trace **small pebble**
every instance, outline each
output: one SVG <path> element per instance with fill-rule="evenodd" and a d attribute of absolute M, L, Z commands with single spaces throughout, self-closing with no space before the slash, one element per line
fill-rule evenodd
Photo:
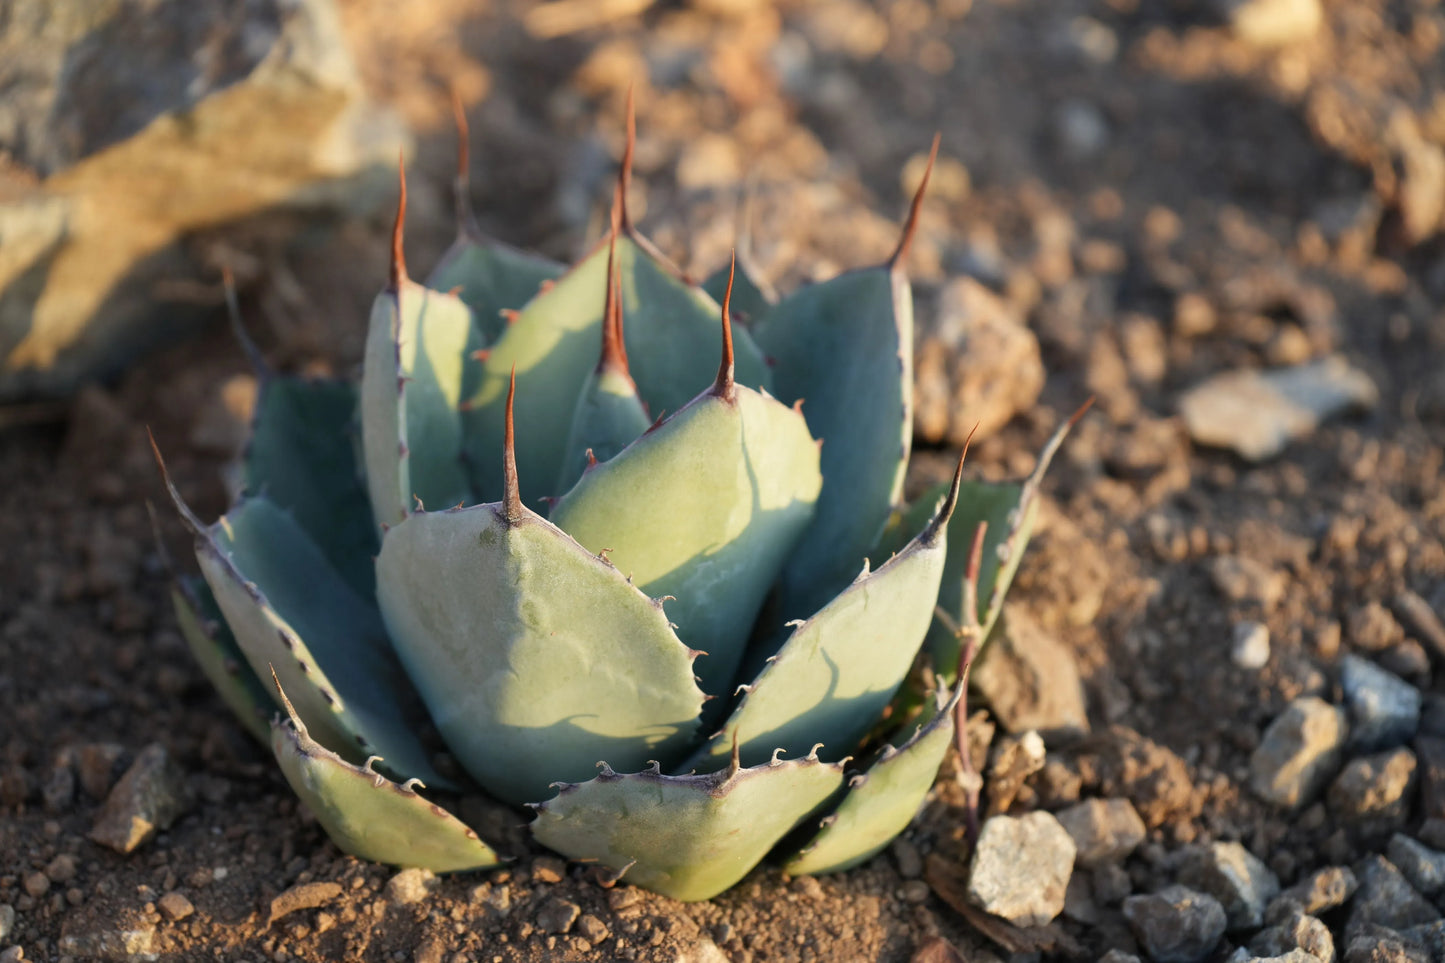
<path fill-rule="evenodd" d="M 792 883 L 792 889 L 810 900 L 820 900 L 824 898 L 825 892 L 821 884 L 815 876 L 805 875 L 796 878 Z"/>
<path fill-rule="evenodd" d="M 411 905 L 425 900 L 435 883 L 435 875 L 429 871 L 417 868 L 410 868 L 399 871 L 388 880 L 386 887 L 387 896 L 392 905 L 397 906 Z"/>
<path fill-rule="evenodd" d="M 1258 621 L 1246 621 L 1234 625 L 1231 653 L 1231 660 L 1239 668 L 1249 670 L 1257 670 L 1262 668 L 1268 663 L 1270 655 L 1270 640 L 1268 628 Z"/>
<path fill-rule="evenodd" d="M 531 871 L 531 878 L 534 883 L 554 884 L 560 882 L 565 878 L 566 868 L 566 862 L 558 857 L 540 856 L 533 861 Z"/>
<path fill-rule="evenodd" d="M 926 902 L 931 893 L 929 885 L 921 880 L 909 880 L 903 884 L 902 891 L 905 902 L 912 904 L 920 904 Z"/>
<path fill-rule="evenodd" d="M 916 845 L 901 835 L 892 842 L 890 850 L 900 876 L 906 880 L 920 878 L 923 872 L 923 862 L 922 857 Z"/>
<path fill-rule="evenodd" d="M 45 873 L 52 883 L 63 883 L 74 879 L 77 873 L 77 865 L 74 856 L 67 853 L 58 854 L 47 866 Z"/>
<path fill-rule="evenodd" d="M 26 893 L 33 898 L 37 899 L 44 895 L 49 889 L 51 881 L 44 873 L 38 872 L 26 873 L 21 883 Z"/>
<path fill-rule="evenodd" d="M 277 920 L 293 912 L 319 907 L 337 899 L 343 894 L 340 885 L 334 882 L 312 882 L 294 886 L 278 895 L 271 901 L 269 922 L 273 923 Z"/>
<path fill-rule="evenodd" d="M 576 929 L 581 936 L 595 946 L 608 939 L 610 935 L 609 927 L 597 916 L 590 914 L 584 914 L 577 919 Z"/>
<path fill-rule="evenodd" d="M 536 914 L 535 923 L 543 932 L 551 934 L 568 934 L 580 915 L 580 907 L 571 901 L 555 898 L 547 901 Z"/>
<path fill-rule="evenodd" d="M 194 906 L 186 896 L 177 891 L 172 891 L 163 895 L 157 902 L 157 906 L 162 915 L 172 921 L 179 921 L 191 915 L 194 911 Z"/>
<path fill-rule="evenodd" d="M 620 886 L 609 891 L 607 895 L 609 907 L 615 911 L 625 909 L 635 905 L 643 899 L 643 891 L 631 886 Z"/>

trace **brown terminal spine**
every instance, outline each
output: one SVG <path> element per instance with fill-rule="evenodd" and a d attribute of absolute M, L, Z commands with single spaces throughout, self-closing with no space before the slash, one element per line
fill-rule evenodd
<path fill-rule="evenodd" d="M 721 315 L 723 338 L 722 358 L 715 383 L 711 390 L 711 394 L 728 402 L 735 402 L 736 396 L 734 350 L 730 314 L 730 300 L 733 287 L 736 264 L 736 254 L 734 251 L 730 265 L 728 280 L 722 304 Z"/>
<path fill-rule="evenodd" d="M 922 203 L 936 159 L 940 144 L 941 135 L 935 132 L 930 151 L 928 161 L 918 187 L 912 200 L 909 213 L 899 243 L 887 262 L 891 269 L 900 269 L 903 265 L 916 232 Z"/>
<path fill-rule="evenodd" d="M 504 479 L 503 508 L 506 520 L 514 525 L 523 519 L 523 508 L 520 495 L 516 461 L 514 430 L 514 406 L 516 385 L 515 374 L 515 365 L 512 366 L 505 411 L 504 446 Z"/>
<path fill-rule="evenodd" d="M 602 324 L 602 342 L 601 355 L 597 368 L 598 373 L 608 370 L 630 377 L 623 332 L 620 273 L 615 269 L 615 260 L 618 228 L 617 205 L 615 206 L 608 252 L 606 291 Z"/>
<path fill-rule="evenodd" d="M 407 278 L 404 256 L 403 242 L 407 197 L 404 153 L 400 153 L 398 166 L 399 182 L 399 190 L 398 205 L 392 235 L 392 245 L 389 284 L 389 289 L 396 293 Z"/>
<path fill-rule="evenodd" d="M 921 540 L 928 545 L 936 544 L 940 534 L 947 526 L 956 508 L 960 494 L 962 473 L 971 439 L 979 426 L 975 425 L 965 442 L 946 498 L 938 513 L 923 535 Z"/>
<path fill-rule="evenodd" d="M 457 150 L 457 167 L 456 178 L 458 183 L 469 181 L 469 127 L 461 97 L 455 86 L 450 88 L 450 96 L 454 122 L 457 132 L 458 139 Z"/>
<path fill-rule="evenodd" d="M 453 186 L 455 214 L 459 237 L 480 235 L 480 230 L 471 206 L 470 189 L 469 127 L 462 99 L 456 87 L 452 85 L 450 92 L 454 123 L 457 131 L 457 168 Z"/>

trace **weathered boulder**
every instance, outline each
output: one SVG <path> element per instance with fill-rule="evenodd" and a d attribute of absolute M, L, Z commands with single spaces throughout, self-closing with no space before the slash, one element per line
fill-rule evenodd
<path fill-rule="evenodd" d="M 66 393 L 87 379 L 113 373 L 142 351 L 192 323 L 220 302 L 216 263 L 207 264 L 207 238 L 244 223 L 249 233 L 262 231 L 284 212 L 320 215 L 366 211 L 392 195 L 396 157 L 408 139 L 397 118 L 366 101 L 331 0 L 10 0 L 0 24 L 0 137 L 0 188 L 0 402 L 28 395 Z"/>

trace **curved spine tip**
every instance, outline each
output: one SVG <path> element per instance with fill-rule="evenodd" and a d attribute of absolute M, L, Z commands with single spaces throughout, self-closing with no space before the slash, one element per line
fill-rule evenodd
<path fill-rule="evenodd" d="M 922 204 L 940 146 L 941 134 L 936 132 L 933 139 L 926 167 L 911 203 L 910 210 L 899 242 L 888 262 L 891 269 L 898 269 L 902 267 L 916 233 Z"/>
<path fill-rule="evenodd" d="M 450 87 L 450 97 L 454 123 L 457 134 L 457 166 L 453 182 L 454 210 L 459 238 L 480 236 L 481 232 L 471 205 L 470 192 L 470 177 L 469 126 L 461 96 L 453 83 Z"/>
<path fill-rule="evenodd" d="M 1021 505 L 1032 497 L 1052 461 L 1068 434 L 1091 408 L 1097 396 L 1090 396 L 1070 417 L 1067 421 L 1058 427 L 1049 439 L 1040 455 L 1034 471 L 1025 482 L 1025 490 Z"/>
<path fill-rule="evenodd" d="M 511 371 L 505 410 L 504 445 L 504 479 L 503 508 L 507 522 L 518 523 L 523 518 L 523 509 L 520 496 L 516 460 L 514 429 L 514 406 L 516 385 L 514 364 Z"/>
<path fill-rule="evenodd" d="M 715 383 L 711 390 L 712 394 L 726 401 L 732 402 L 736 397 L 734 348 L 730 312 L 730 302 L 734 281 L 736 265 L 736 254 L 734 250 L 731 261 L 727 285 L 722 303 L 721 320 L 723 335 L 722 357 Z"/>
<path fill-rule="evenodd" d="M 1093 406 L 1098 396 L 1092 395 L 1068 418 L 1068 427 L 1073 428 Z"/>
<path fill-rule="evenodd" d="M 469 126 L 461 96 L 456 86 L 452 84 L 449 90 L 454 123 L 458 137 L 457 148 L 457 164 L 456 177 L 459 183 L 469 180 Z"/>
<path fill-rule="evenodd" d="M 162 477 L 163 482 L 174 505 L 184 521 L 192 530 L 195 535 L 204 537 L 206 533 L 206 527 L 192 511 L 183 499 L 170 476 L 151 429 L 147 426 L 147 434 L 150 446 Z"/>
<path fill-rule="evenodd" d="M 925 534 L 924 540 L 930 544 L 935 543 L 939 534 L 947 525 L 956 509 L 960 494 L 963 469 L 971 441 L 979 426 L 975 424 L 966 439 L 947 495 L 943 504 Z"/>
<path fill-rule="evenodd" d="M 404 255 L 403 243 L 407 197 L 404 150 L 398 154 L 398 167 L 399 187 L 398 204 L 392 234 L 391 258 L 389 284 L 392 291 L 397 292 L 407 277 Z"/>
<path fill-rule="evenodd" d="M 293 727 L 299 735 L 304 737 L 308 735 L 305 724 L 299 717 L 281 685 L 274 666 L 268 663 L 268 667 L 274 685 L 283 707 Z"/>
<path fill-rule="evenodd" d="M 262 381 L 268 380 L 272 372 L 262 353 L 251 338 L 245 327 L 241 312 L 233 271 L 229 264 L 224 264 L 221 269 L 225 303 L 232 332 L 258 377 Z"/>

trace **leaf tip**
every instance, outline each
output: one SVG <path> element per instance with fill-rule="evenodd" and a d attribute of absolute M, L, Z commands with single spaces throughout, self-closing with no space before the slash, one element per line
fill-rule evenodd
<path fill-rule="evenodd" d="M 399 185 L 398 204 L 393 227 L 391 243 L 391 256 L 389 281 L 390 291 L 397 292 L 407 277 L 404 256 L 403 242 L 407 199 L 406 179 L 404 150 L 398 153 L 398 171 Z"/>
<path fill-rule="evenodd" d="M 721 361 L 715 382 L 710 393 L 726 402 L 733 402 L 736 396 L 734 347 L 730 311 L 730 303 L 734 282 L 736 266 L 736 252 L 734 251 L 730 264 L 728 279 L 721 310 L 721 322 L 723 338 Z"/>
<path fill-rule="evenodd" d="M 504 482 L 503 509 L 508 522 L 514 524 L 522 519 L 523 513 L 518 480 L 515 446 L 514 423 L 514 408 L 516 385 L 515 363 L 511 370 L 505 409 L 504 444 Z"/>
<path fill-rule="evenodd" d="M 888 261 L 889 267 L 895 270 L 900 269 L 903 265 L 917 230 L 921 207 L 936 159 L 942 135 L 936 131 L 931 145 L 928 161 L 911 203 L 910 208 L 899 243 Z"/>

